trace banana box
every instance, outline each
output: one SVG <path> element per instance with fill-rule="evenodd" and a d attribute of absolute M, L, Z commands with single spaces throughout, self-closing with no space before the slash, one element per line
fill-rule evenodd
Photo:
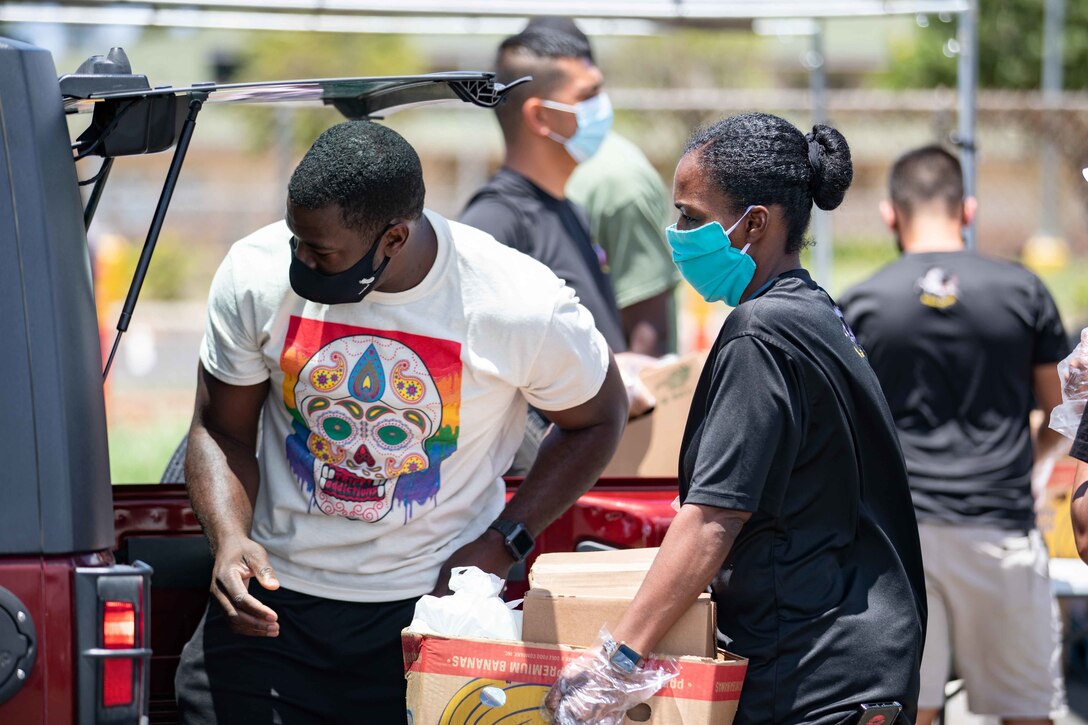
<path fill-rule="evenodd" d="M 564 665 L 581 654 L 582 647 L 419 634 L 405 629 L 402 638 L 406 672 L 408 720 L 410 725 L 496 725 L 516 722 L 520 725 L 549 725 L 540 711 L 542 701 Z M 679 657 L 680 674 L 646 703 L 629 711 L 624 725 L 638 722 L 653 725 L 729 725 L 735 716 L 748 661 L 720 650 L 716 658 Z"/>

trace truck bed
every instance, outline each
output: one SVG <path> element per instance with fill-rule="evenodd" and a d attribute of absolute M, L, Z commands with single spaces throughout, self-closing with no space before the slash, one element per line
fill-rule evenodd
<path fill-rule="evenodd" d="M 114 510 L 117 562 L 124 563 L 140 560 L 153 566 L 150 613 L 151 621 L 150 724 L 178 723 L 174 694 L 174 675 L 182 649 L 196 627 L 208 600 L 212 560 L 206 539 L 193 512 L 184 486 L 180 484 L 115 485 L 114 489 Z M 508 584 L 508 598 L 519 598 L 527 588 L 526 572 L 537 554 L 549 552 L 659 546 L 674 515 L 671 503 L 677 494 L 677 480 L 666 478 L 603 479 L 539 537 L 536 548 L 525 564 L 512 571 Z M 515 490 L 520 480 L 510 478 L 507 491 Z"/>

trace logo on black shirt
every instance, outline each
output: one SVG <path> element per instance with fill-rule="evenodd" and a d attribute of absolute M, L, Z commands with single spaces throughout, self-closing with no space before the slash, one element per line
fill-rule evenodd
<path fill-rule="evenodd" d="M 861 357 L 866 357 L 864 350 L 861 346 L 852 330 L 846 320 L 844 315 L 838 305 L 832 305 L 836 315 L 840 321 L 844 333 L 851 342 L 857 354 Z"/>
<path fill-rule="evenodd" d="M 923 305 L 937 309 L 946 309 L 956 304 L 959 292 L 957 275 L 938 267 L 931 267 L 926 272 L 916 283 L 916 287 L 920 292 L 920 301 Z"/>

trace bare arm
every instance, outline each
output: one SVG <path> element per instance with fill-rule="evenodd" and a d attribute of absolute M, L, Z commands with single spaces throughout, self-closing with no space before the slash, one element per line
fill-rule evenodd
<path fill-rule="evenodd" d="M 661 639 L 706 588 L 720 570 L 744 524 L 752 515 L 746 512 L 686 503 L 680 510 L 670 527 L 660 550 L 639 591 L 613 633 L 614 640 L 627 644 L 641 654 L 648 655 Z"/>
<path fill-rule="evenodd" d="M 235 630 L 245 634 L 271 636 L 278 634 L 275 613 L 246 592 L 248 581 L 255 576 L 264 588 L 273 589 L 279 586 L 263 548 L 249 538 L 254 506 L 259 486 L 259 471 L 256 454 L 258 425 L 261 408 L 268 393 L 268 382 L 250 386 L 234 386 L 219 381 L 200 365 L 194 414 L 190 429 L 185 467 L 187 484 L 192 506 L 206 533 L 215 559 L 211 591 L 228 615 Z"/>
<path fill-rule="evenodd" d="M 626 423 L 628 411 L 627 396 L 615 362 L 611 358 L 604 382 L 594 398 L 576 407 L 561 411 L 543 412 L 554 424 L 542 443 L 533 466 L 501 514 L 503 518 L 523 523 L 533 536 L 537 536 L 594 484 L 613 454 Z M 456 566 L 474 565 L 505 578 L 514 561 L 507 551 L 501 534 L 490 529 L 478 539 L 455 552 L 441 570 L 435 591 L 439 595 L 446 593 L 450 569 Z"/>
<path fill-rule="evenodd" d="M 1074 482 L 1074 489 L 1070 505 L 1070 509 L 1072 524 L 1076 546 L 1081 559 L 1088 564 L 1088 494 L 1088 463 L 1078 460 Z"/>
<path fill-rule="evenodd" d="M 725 560 L 750 513 L 688 503 L 681 507 L 666 536 L 660 551 L 635 597 L 612 634 L 614 639 L 627 645 L 644 656 L 648 656 L 660 640 L 707 586 Z M 627 691 L 630 683 L 607 659 L 609 654 L 602 646 L 566 666 L 546 697 L 545 704 L 552 714 L 551 723 L 598 722 L 617 713 L 621 714 L 643 697 L 632 700 Z"/>
<path fill-rule="evenodd" d="M 1033 388 L 1037 404 L 1047 415 L 1037 431 L 1034 448 L 1034 463 L 1032 477 L 1032 490 L 1037 502 L 1042 500 L 1055 462 L 1068 453 L 1070 446 L 1069 440 L 1059 433 L 1050 428 L 1048 424 L 1050 411 L 1062 404 L 1061 383 L 1055 364 L 1036 365 L 1033 371 Z"/>
<path fill-rule="evenodd" d="M 538 535 L 592 487 L 607 464 L 623 433 L 628 415 L 627 395 L 617 367 L 610 354 L 609 368 L 602 386 L 594 398 L 579 406 L 561 411 L 541 411 L 554 425 L 542 442 L 536 461 L 504 511 L 503 517 L 523 522 L 534 536 Z"/>
<path fill-rule="evenodd" d="M 671 294 L 670 290 L 620 309 L 621 321 L 630 352 L 659 357 L 666 354 L 670 328 L 672 323 L 669 319 L 669 306 L 668 301 Z"/>
<path fill-rule="evenodd" d="M 259 475 L 256 454 L 258 422 L 261 407 L 268 392 L 268 382 L 252 386 L 235 386 L 220 382 L 199 365 L 195 412 L 190 429 L 185 469 L 188 487 L 194 510 L 208 537 L 214 553 L 221 538 L 237 535 L 248 537 L 259 483 Z"/>

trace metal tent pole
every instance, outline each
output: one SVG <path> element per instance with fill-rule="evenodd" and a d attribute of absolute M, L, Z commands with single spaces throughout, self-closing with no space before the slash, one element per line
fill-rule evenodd
<path fill-rule="evenodd" d="M 1063 85 L 1063 49 L 1065 13 L 1065 0 L 1046 0 L 1045 15 L 1042 77 L 1041 81 L 1043 100 L 1051 108 L 1060 102 Z M 1041 162 L 1041 214 L 1039 229 L 1041 236 L 1061 237 L 1060 208 L 1060 166 L 1057 147 L 1053 139 L 1053 133 L 1045 131 Z"/>
<path fill-rule="evenodd" d="M 977 192 L 976 116 L 975 102 L 978 82 L 978 0 L 969 0 L 969 8 L 958 15 L 958 41 L 959 45 L 958 66 L 958 139 L 964 178 L 964 191 L 966 196 L 975 196 Z M 965 242 L 968 248 L 975 248 L 977 221 L 964 229 Z"/>
<path fill-rule="evenodd" d="M 808 56 L 809 76 L 812 105 L 812 124 L 821 124 L 827 122 L 826 77 L 826 60 L 824 44 L 824 20 L 814 20 L 815 27 L 812 37 L 812 47 Z M 832 285 L 833 255 L 833 246 L 830 214 L 814 207 L 812 221 L 814 238 L 816 243 L 813 253 L 813 260 L 815 277 L 823 287 L 830 289 Z"/>

